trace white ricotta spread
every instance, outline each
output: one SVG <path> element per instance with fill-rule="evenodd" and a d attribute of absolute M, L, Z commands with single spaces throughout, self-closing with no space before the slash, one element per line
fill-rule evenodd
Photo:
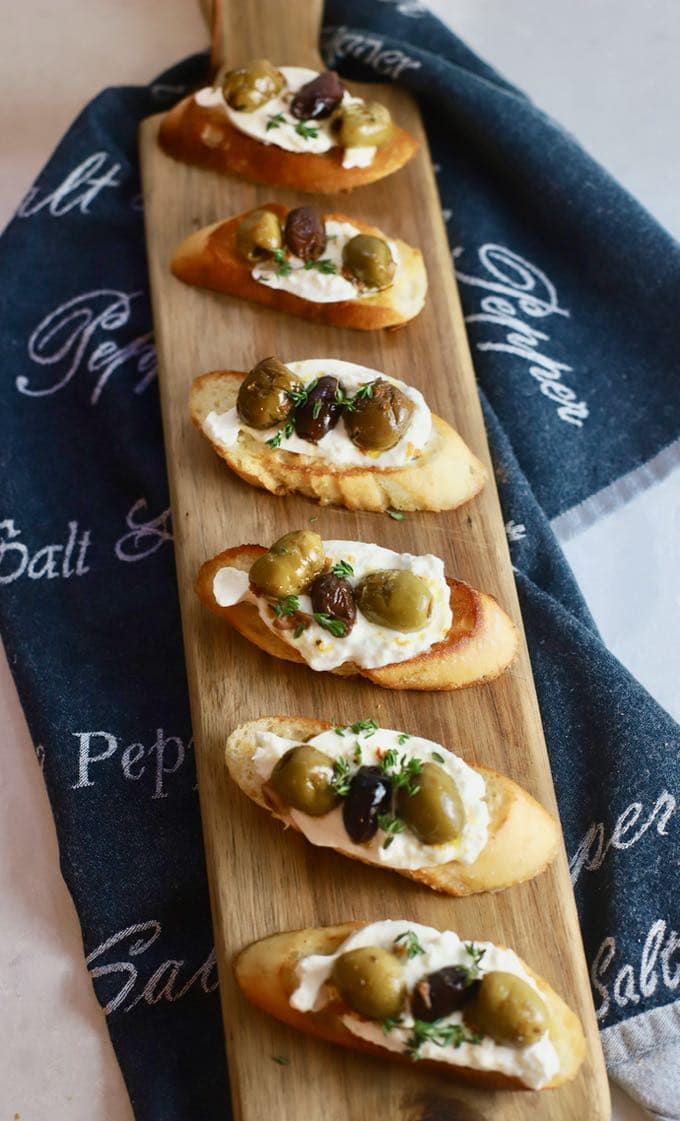
<path fill-rule="evenodd" d="M 252 112 L 232 109 L 227 103 L 220 87 L 205 87 L 194 94 L 196 103 L 203 107 L 222 107 L 233 126 L 243 133 L 265 144 L 272 144 L 287 151 L 299 153 L 323 154 L 338 146 L 337 139 L 331 131 L 330 118 L 300 122 L 290 112 L 290 102 L 297 91 L 318 76 L 318 72 L 311 69 L 299 67 L 278 67 L 286 81 L 281 93 Z M 348 147 L 344 152 L 342 166 L 346 168 L 370 166 L 377 151 L 375 147 Z M 362 101 L 345 91 L 341 103 L 345 105 Z"/>
<path fill-rule="evenodd" d="M 488 840 L 489 811 L 485 799 L 485 784 L 482 776 L 458 757 L 435 742 L 416 736 L 405 737 L 399 731 L 384 729 L 353 732 L 349 726 L 338 732 L 330 729 L 307 741 L 334 760 L 343 756 L 351 758 L 358 745 L 360 749 L 360 766 L 377 765 L 388 750 L 395 749 L 400 760 L 417 759 L 438 764 L 455 782 L 465 810 L 465 823 L 459 838 L 452 842 L 436 845 L 424 844 L 409 830 L 393 835 L 388 847 L 383 847 L 386 836 L 381 830 L 366 844 L 353 844 L 343 825 L 342 804 L 324 816 L 311 816 L 286 806 L 284 820 L 291 820 L 312 844 L 341 850 L 347 854 L 387 867 L 416 869 L 457 861 L 470 865 L 477 857 Z M 268 780 L 278 760 L 297 742 L 268 732 L 257 732 L 256 737 L 257 748 L 252 762 L 264 782 Z"/>
<path fill-rule="evenodd" d="M 372 369 L 336 359 L 311 359 L 285 364 L 303 386 L 323 376 L 336 377 L 350 396 L 363 385 L 380 378 L 398 387 L 414 405 L 413 412 L 406 432 L 394 447 L 383 452 L 368 454 L 356 446 L 349 438 L 343 417 L 317 444 L 301 439 L 293 433 L 289 438 L 282 434 L 279 450 L 323 460 L 337 467 L 359 466 L 370 470 L 400 467 L 419 457 L 430 439 L 432 427 L 431 413 L 421 393 L 402 382 Z M 211 410 L 203 422 L 203 430 L 210 439 L 226 447 L 234 447 L 241 432 L 264 444 L 279 431 L 279 426 L 259 431 L 242 422 L 235 407 L 221 414 Z"/>
<path fill-rule="evenodd" d="M 343 559 L 353 567 L 353 575 L 347 577 L 353 587 L 367 574 L 382 569 L 408 570 L 421 577 L 432 595 L 432 612 L 426 625 L 416 632 L 404 633 L 372 623 L 357 610 L 356 623 L 346 637 L 336 637 L 313 620 L 296 639 L 293 630 L 276 627 L 266 598 L 255 596 L 249 588 L 241 593 L 231 585 L 231 576 L 222 575 L 226 569 L 219 569 L 213 580 L 213 593 L 219 606 L 228 606 L 247 600 L 255 605 L 264 624 L 281 639 L 296 649 L 313 670 L 328 671 L 350 661 L 363 668 L 375 668 L 408 660 L 429 649 L 444 638 L 450 629 L 452 621 L 449 591 L 441 559 L 429 554 L 420 556 L 397 552 L 372 544 L 350 541 L 325 541 L 325 555 L 333 565 Z M 312 616 L 311 598 L 307 595 L 299 595 L 299 611 Z"/>
<path fill-rule="evenodd" d="M 296 971 L 298 986 L 290 997 L 290 1005 L 301 1012 L 317 1011 L 327 1003 L 330 994 L 324 986 L 331 974 L 335 960 L 342 954 L 357 947 L 378 946 L 391 951 L 396 937 L 408 931 L 414 932 L 425 952 L 403 960 L 405 982 L 409 992 L 426 975 L 447 966 L 470 965 L 471 959 L 461 939 L 452 931 L 441 932 L 432 928 L 401 920 L 387 920 L 366 925 L 354 933 L 331 955 L 310 955 L 299 962 Z M 519 1079 L 528 1087 L 538 1089 L 550 1082 L 559 1069 L 559 1057 L 547 1031 L 537 1042 L 525 1047 L 513 1047 L 497 1043 L 485 1035 L 479 1043 L 462 1042 L 459 1046 L 440 1046 L 430 1041 L 423 1042 L 418 1052 L 420 1058 L 482 1070 L 495 1071 Z M 386 1033 L 381 1024 L 350 1013 L 343 1017 L 343 1023 L 355 1035 L 390 1051 L 404 1052 L 414 1021 L 407 1010 L 399 1026 Z M 474 948 L 485 950 L 478 967 L 480 975 L 498 970 L 515 974 L 539 993 L 538 987 L 512 950 L 497 947 L 488 942 L 474 941 Z M 438 1021 L 438 1025 L 463 1024 L 462 1012 L 457 1011 Z"/>
<path fill-rule="evenodd" d="M 362 288 L 342 274 L 343 263 L 342 258 L 344 245 L 361 231 L 352 223 L 329 220 L 324 223 L 327 240 L 322 259 L 332 263 L 336 272 L 323 272 L 318 267 L 306 268 L 305 262 L 288 251 L 284 250 L 286 268 L 281 271 L 281 263 L 273 259 L 267 259 L 255 265 L 251 272 L 252 278 L 268 287 L 285 291 L 312 302 L 331 303 L 367 298 L 378 294 L 378 289 Z M 399 267 L 399 253 L 396 244 L 388 238 L 387 243 L 396 266 L 393 283 L 396 283 Z"/>

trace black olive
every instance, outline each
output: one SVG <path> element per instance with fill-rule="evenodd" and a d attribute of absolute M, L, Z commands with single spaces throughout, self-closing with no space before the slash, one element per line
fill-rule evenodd
<path fill-rule="evenodd" d="M 352 587 L 347 579 L 329 572 L 317 576 L 311 587 L 311 597 L 313 612 L 329 615 L 332 619 L 341 620 L 346 624 L 345 636 L 350 633 L 356 618 L 356 605 Z"/>
<path fill-rule="evenodd" d="M 325 224 L 319 213 L 310 207 L 304 206 L 292 209 L 288 213 L 285 225 L 284 240 L 289 250 L 296 256 L 305 261 L 316 260 L 320 258 L 326 247 L 326 239 Z"/>
<path fill-rule="evenodd" d="M 353 777 L 343 807 L 343 822 L 346 830 L 352 841 L 358 844 L 370 841 L 378 831 L 378 815 L 391 811 L 392 801 L 392 782 L 378 766 L 364 766 L 359 768 Z"/>
<path fill-rule="evenodd" d="M 469 971 L 461 966 L 449 966 L 432 973 L 423 978 L 415 985 L 411 999 L 411 1009 L 414 1019 L 430 1022 L 440 1019 L 461 1008 L 474 994 L 479 985 L 479 981 L 470 979 Z"/>
<path fill-rule="evenodd" d="M 344 88 L 337 74 L 333 71 L 328 71 L 320 74 L 312 80 L 301 87 L 292 99 L 290 110 L 295 118 L 301 120 L 316 120 L 328 117 L 342 100 Z"/>
<path fill-rule="evenodd" d="M 295 415 L 295 432 L 299 438 L 316 443 L 338 424 L 342 411 L 342 405 L 337 401 L 338 379 L 328 376 L 320 377 L 313 389 L 309 392 L 306 402 L 297 409 Z"/>

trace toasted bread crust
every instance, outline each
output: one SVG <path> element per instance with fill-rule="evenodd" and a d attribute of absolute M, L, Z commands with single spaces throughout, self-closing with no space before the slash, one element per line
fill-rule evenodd
<path fill-rule="evenodd" d="M 477 591 L 461 581 L 448 580 L 454 622 L 447 636 L 428 650 L 407 661 L 373 669 L 362 668 L 349 661 L 329 672 L 343 676 L 358 674 L 383 687 L 400 690 L 443 691 L 487 683 L 500 675 L 515 657 L 519 640 L 513 623 L 492 597 Z M 245 602 L 224 608 L 216 602 L 213 591 L 213 580 L 219 568 L 229 566 L 248 571 L 256 559 L 268 550 L 261 545 L 242 545 L 225 550 L 202 565 L 197 577 L 195 590 L 206 607 L 229 622 L 237 631 L 267 653 L 288 661 L 306 664 L 297 650 L 275 635 L 262 621 L 254 605 Z"/>
<path fill-rule="evenodd" d="M 364 330 L 372 330 L 402 325 L 421 312 L 428 284 L 421 252 L 395 237 L 400 257 L 397 279 L 393 285 L 374 296 L 334 303 L 315 303 L 285 291 L 271 288 L 252 278 L 250 264 L 242 258 L 236 248 L 236 228 L 251 210 L 201 229 L 190 235 L 179 245 L 172 259 L 171 268 L 174 275 L 189 284 L 241 297 L 271 308 L 321 323 Z M 351 223 L 362 232 L 385 238 L 381 231 L 346 215 L 330 213 L 323 215 L 324 219 Z M 267 209 L 276 213 L 283 225 L 289 208 L 271 201 L 255 209 Z"/>
<path fill-rule="evenodd" d="M 457 861 L 416 870 L 395 868 L 389 869 L 432 889 L 456 896 L 498 890 L 532 878 L 544 870 L 556 854 L 559 834 L 557 823 L 524 789 L 510 779 L 488 768 L 474 766 L 485 782 L 487 802 L 490 811 L 489 840 L 473 864 L 464 864 Z M 238 727 L 227 739 L 225 758 L 231 776 L 243 792 L 260 806 L 276 816 L 280 816 L 263 795 L 261 778 L 251 763 L 255 749 L 255 736 L 258 731 L 268 731 L 300 743 L 331 729 L 332 725 L 314 719 L 285 717 L 264 717 Z M 367 860 L 370 867 L 389 868 Z M 295 822 L 286 818 L 286 824 L 296 830 Z M 338 851 L 342 854 L 361 861 L 360 857 Z"/>
<path fill-rule="evenodd" d="M 295 969 L 300 959 L 311 954 L 332 954 L 354 931 L 366 923 L 349 922 L 338 926 L 278 933 L 252 943 L 235 957 L 234 970 L 238 984 L 251 1002 L 279 1020 L 306 1033 L 339 1045 L 399 1062 L 412 1062 L 408 1058 L 353 1035 L 340 1018 L 349 1010 L 338 1001 L 317 1012 L 303 1013 L 292 1008 L 289 999 L 296 986 Z M 585 1038 L 578 1018 L 550 986 L 522 960 L 522 965 L 536 983 L 547 1008 L 550 1025 L 550 1038 L 558 1053 L 560 1064 L 559 1071 L 545 1089 L 553 1089 L 573 1079 L 585 1056 Z M 422 1059 L 418 1065 L 486 1089 L 531 1089 L 518 1079 L 497 1072 L 485 1071 Z"/>
<path fill-rule="evenodd" d="M 403 467 L 386 468 L 338 467 L 322 460 L 270 448 L 243 432 L 236 443 L 228 448 L 206 434 L 202 425 L 210 412 L 224 413 L 235 407 L 239 388 L 245 373 L 222 369 L 195 378 L 190 391 L 189 409 L 192 422 L 234 472 L 250 484 L 280 495 L 296 492 L 315 498 L 323 505 L 334 504 L 349 508 L 380 512 L 389 509 L 412 511 L 422 510 L 437 511 L 456 508 L 474 497 L 485 484 L 486 471 L 455 430 L 438 417 L 433 415 L 433 433 L 421 458 Z"/>
<path fill-rule="evenodd" d="M 376 181 L 400 169 L 415 155 L 419 145 L 412 135 L 396 125 L 391 142 L 377 152 L 369 167 L 346 169 L 342 167 L 343 150 L 337 146 L 322 154 L 289 152 L 273 144 L 265 144 L 236 129 L 220 106 L 202 107 L 190 94 L 165 114 L 159 129 L 159 142 L 163 150 L 172 158 L 223 174 L 233 174 L 252 182 L 316 193 L 327 194 L 345 191 Z"/>

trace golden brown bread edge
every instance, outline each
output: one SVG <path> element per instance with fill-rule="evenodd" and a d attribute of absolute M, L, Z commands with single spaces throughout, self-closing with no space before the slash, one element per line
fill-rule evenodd
<path fill-rule="evenodd" d="M 189 396 L 189 409 L 192 422 L 234 472 L 250 484 L 279 495 L 296 492 L 318 500 L 323 505 L 331 504 L 380 513 L 390 509 L 408 511 L 439 511 L 453 509 L 472 499 L 482 488 L 486 479 L 486 470 L 455 430 L 438 417 L 433 415 L 433 431 L 427 446 L 419 459 L 403 467 L 388 468 L 338 467 L 321 460 L 270 448 L 243 431 L 235 444 L 229 447 L 215 440 L 204 431 L 203 424 L 210 412 L 224 413 L 236 406 L 238 390 L 246 373 L 220 369 L 194 379 Z"/>
<path fill-rule="evenodd" d="M 346 169 L 342 167 L 343 149 L 336 147 L 323 154 L 289 152 L 273 144 L 265 144 L 236 129 L 220 106 L 206 107 L 198 105 L 192 95 L 182 100 L 164 115 L 159 128 L 159 143 L 164 152 L 174 159 L 222 174 L 232 174 L 251 182 L 291 188 L 311 193 L 330 194 L 369 184 L 396 172 L 414 156 L 419 146 L 417 140 L 403 128 L 395 125 L 393 137 L 386 146 L 378 150 L 369 167 Z"/>
<path fill-rule="evenodd" d="M 557 823 L 538 802 L 514 781 L 491 769 L 471 764 L 485 781 L 487 803 L 490 813 L 489 840 L 473 864 L 464 864 L 457 861 L 418 870 L 391 868 L 336 849 L 342 855 L 380 869 L 386 869 L 421 883 L 434 890 L 457 896 L 502 889 L 530 879 L 541 873 L 556 856 L 559 834 Z M 262 718 L 246 723 L 233 731 L 226 742 L 225 759 L 230 775 L 245 795 L 277 817 L 281 816 L 263 795 L 261 778 L 251 762 L 255 748 L 255 734 L 259 731 L 270 732 L 301 743 L 331 729 L 332 725 L 315 719 L 280 716 Z M 297 830 L 295 822 L 286 818 L 284 823 Z"/>
<path fill-rule="evenodd" d="M 487 683 L 500 675 L 515 657 L 519 642 L 517 629 L 493 597 L 477 591 L 461 581 L 448 580 L 453 622 L 446 638 L 410 660 L 373 669 L 361 668 L 349 661 L 329 672 L 342 676 L 358 674 L 385 688 L 401 690 L 444 691 Z M 268 550 L 262 545 L 240 545 L 225 550 L 201 565 L 194 589 L 201 600 L 213 613 L 226 620 L 241 634 L 265 652 L 281 659 L 301 664 L 306 664 L 299 652 L 276 635 L 263 623 L 254 605 L 246 602 L 227 607 L 218 605 L 213 592 L 213 580 L 219 568 L 230 566 L 248 572 L 255 560 Z"/>
<path fill-rule="evenodd" d="M 357 929 L 367 924 L 362 922 L 350 922 L 336 926 L 278 933 L 252 943 L 237 955 L 234 962 L 235 975 L 240 988 L 252 1003 L 279 1020 L 303 1032 L 347 1048 L 410 1064 L 412 1060 L 404 1055 L 392 1052 L 352 1034 L 342 1022 L 341 1016 L 350 1010 L 338 1000 L 317 1012 L 303 1013 L 292 1008 L 288 1000 L 296 987 L 295 969 L 300 959 L 311 954 L 332 954 Z M 556 1075 L 544 1089 L 553 1089 L 573 1079 L 585 1056 L 585 1038 L 578 1018 L 547 982 L 522 961 L 522 965 L 535 982 L 545 1003 L 550 1021 L 550 1038 L 558 1054 L 560 1066 Z M 417 1065 L 485 1089 L 531 1089 L 518 1079 L 499 1073 L 421 1059 Z"/>
<path fill-rule="evenodd" d="M 254 209 L 266 209 L 275 213 L 283 226 L 289 209 L 282 204 L 268 202 L 230 218 L 200 229 L 187 237 L 176 249 L 171 264 L 173 274 L 186 283 L 246 299 L 314 322 L 363 330 L 371 330 L 401 326 L 417 315 L 423 306 L 427 289 L 427 278 L 421 252 L 397 238 L 390 239 L 397 245 L 400 258 L 395 283 L 374 296 L 331 303 L 315 303 L 286 291 L 273 289 L 251 277 L 251 265 L 241 257 L 236 248 L 236 231 L 239 224 Z M 387 234 L 356 219 L 337 213 L 325 213 L 323 219 L 349 222 L 363 233 L 386 239 Z"/>

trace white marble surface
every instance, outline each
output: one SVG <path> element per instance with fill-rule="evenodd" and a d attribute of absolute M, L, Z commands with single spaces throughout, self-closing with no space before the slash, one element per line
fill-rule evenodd
<path fill-rule="evenodd" d="M 131 1112 L 105 1027 L 85 969 L 77 917 L 59 872 L 56 839 L 39 768 L 5 660 L 0 663 L 0 878 L 0 975 L 2 982 L 0 1069 L 0 1118 L 47 1121 L 130 1121 Z M 674 232 L 680 232 L 680 160 L 676 141 L 680 104 L 677 62 L 680 52 L 680 9 L 672 0 L 435 0 L 433 7 L 477 50 L 565 125 Z M 204 46 L 206 40 L 197 6 L 190 0 L 163 0 L 163 4 L 130 0 L 29 0 L 0 0 L 0 64 L 5 81 L 0 113 L 3 174 L 0 183 L 0 227 L 4 224 L 77 111 L 106 84 L 143 82 L 175 60 Z M 606 596 L 608 640 L 625 660 L 636 641 L 637 620 L 626 620 Z M 598 577 L 588 569 L 588 548 L 576 541 L 570 555 L 598 613 Z M 647 1115 L 615 1089 L 613 1114 L 618 1121 L 638 1121 Z M 667 696 L 670 684 L 662 667 L 650 668 L 648 686 Z M 640 573 L 648 558 L 627 539 L 622 542 Z"/>

